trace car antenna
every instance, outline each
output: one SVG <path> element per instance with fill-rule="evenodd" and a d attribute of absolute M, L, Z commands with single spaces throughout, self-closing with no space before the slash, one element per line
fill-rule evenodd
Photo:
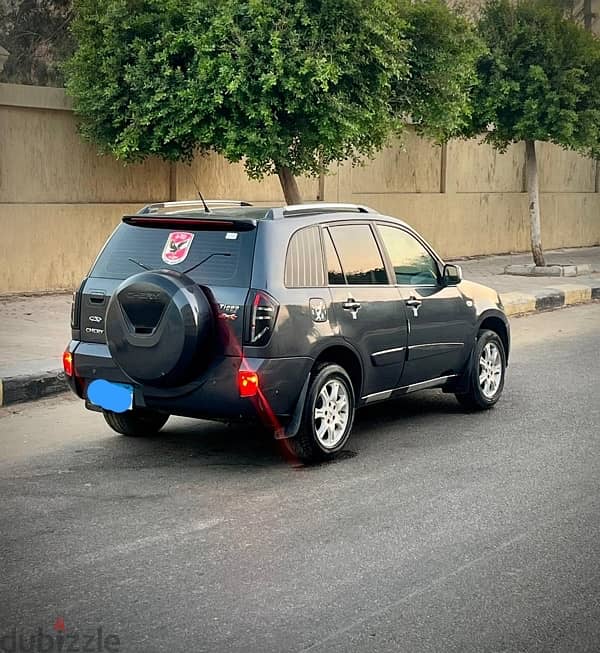
<path fill-rule="evenodd" d="M 200 191 L 197 189 L 198 194 L 201 200 L 204 207 L 204 209 L 206 213 L 210 213 L 210 210 L 203 197 Z"/>
<path fill-rule="evenodd" d="M 209 213 L 211 212 L 203 197 L 203 196 L 200 190 L 197 182 L 193 174 L 188 169 L 188 173 L 194 185 L 198 195 L 203 205 L 205 213 Z"/>

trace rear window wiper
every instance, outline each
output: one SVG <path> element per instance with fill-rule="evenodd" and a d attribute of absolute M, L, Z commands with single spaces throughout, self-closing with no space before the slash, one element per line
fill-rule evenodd
<path fill-rule="evenodd" d="M 128 258 L 129 261 L 137 265 L 146 270 L 151 271 L 151 268 L 140 262 L 132 258 Z"/>
<path fill-rule="evenodd" d="M 230 257 L 231 253 L 220 252 L 216 252 L 209 255 L 193 266 L 183 272 L 183 274 L 187 274 L 194 270 L 214 256 L 219 256 Z"/>
<path fill-rule="evenodd" d="M 221 256 L 230 257 L 232 253 L 219 252 L 215 252 L 207 256 L 199 262 L 194 265 L 183 272 L 183 274 L 187 274 L 194 270 L 203 264 L 211 258 L 215 256 Z M 148 271 L 152 271 L 152 268 L 130 257 L 129 256 L 128 260 L 133 263 Z"/>

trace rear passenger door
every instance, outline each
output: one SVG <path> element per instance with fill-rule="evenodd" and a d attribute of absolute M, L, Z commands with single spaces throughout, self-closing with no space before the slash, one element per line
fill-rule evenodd
<path fill-rule="evenodd" d="M 368 223 L 331 225 L 323 230 L 328 279 L 335 315 L 341 334 L 359 350 L 362 360 L 364 373 L 363 396 L 367 396 L 367 401 L 385 398 L 386 393 L 397 387 L 403 369 L 406 352 L 407 332 L 407 322 L 404 306 L 398 291 L 389 281 L 382 255 L 371 227 Z"/>
<path fill-rule="evenodd" d="M 407 358 L 402 379 L 402 386 L 423 383 L 440 377 L 458 374 L 463 367 L 468 350 L 467 341 L 473 331 L 475 311 L 468 304 L 457 286 L 448 286 L 443 283 L 438 263 L 426 246 L 412 234 L 401 228 L 387 224 L 378 224 L 377 228 L 395 274 L 395 281 L 405 303 L 409 328 Z"/>

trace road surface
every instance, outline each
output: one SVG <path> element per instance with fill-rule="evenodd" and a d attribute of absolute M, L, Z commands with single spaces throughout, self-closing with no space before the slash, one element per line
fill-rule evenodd
<path fill-rule="evenodd" d="M 290 466 L 279 457 L 276 447 L 260 433 L 247 428 L 172 418 L 163 434 L 150 440 L 129 439 L 110 432 L 99 414 L 86 412 L 80 402 L 68 396 L 2 410 L 0 418 L 1 575 L 0 652 L 33 634 L 48 646 L 69 635 L 84 650 L 84 638 L 95 637 L 92 649 L 140 652 L 240 652 L 457 651 L 599 651 L 600 643 L 600 303 L 513 320 L 514 345 L 505 393 L 497 408 L 484 414 L 464 414 L 452 396 L 427 391 L 359 412 L 348 455 L 332 464 L 308 468 Z"/>

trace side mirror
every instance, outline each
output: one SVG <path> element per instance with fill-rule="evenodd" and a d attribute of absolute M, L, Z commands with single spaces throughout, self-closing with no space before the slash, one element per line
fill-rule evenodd
<path fill-rule="evenodd" d="M 445 285 L 450 286 L 458 285 L 463 279 L 462 270 L 460 266 L 453 264 L 445 264 L 443 270 L 443 279 Z"/>

